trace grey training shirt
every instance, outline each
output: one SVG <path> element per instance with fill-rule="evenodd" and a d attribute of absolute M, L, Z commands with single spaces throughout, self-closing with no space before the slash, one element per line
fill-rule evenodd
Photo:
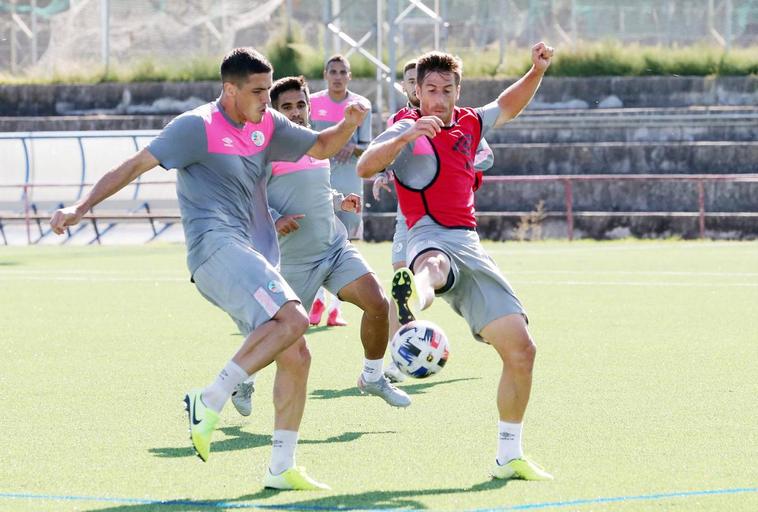
<path fill-rule="evenodd" d="M 279 113 L 268 108 L 260 122 L 239 124 L 230 119 L 217 100 L 178 116 L 146 147 L 166 169 L 177 168 L 177 191 L 188 253 L 187 262 L 191 273 L 220 247 L 233 240 L 252 247 L 261 254 L 275 267 L 280 262 L 276 233 L 267 203 L 265 167 L 271 161 L 296 161 L 312 147 L 318 136 L 317 132 L 292 123 Z"/>

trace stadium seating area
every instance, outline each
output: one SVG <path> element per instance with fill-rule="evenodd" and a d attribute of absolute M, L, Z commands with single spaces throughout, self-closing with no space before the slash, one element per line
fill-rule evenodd
<path fill-rule="evenodd" d="M 758 197 L 758 108 L 749 104 L 755 81 L 727 79 L 715 84 L 695 78 L 651 84 L 634 79 L 547 80 L 531 107 L 515 121 L 487 135 L 495 153 L 495 167 L 487 173 L 490 180 L 476 195 L 482 235 L 497 240 L 510 239 L 530 215 L 540 223 L 539 236 L 612 238 L 627 236 L 662 236 L 752 238 L 758 234 L 756 224 Z M 31 242 L 44 238 L 45 230 L 41 222 L 58 203 L 68 203 L 80 196 L 87 185 L 143 144 L 173 116 L 169 114 L 126 115 L 100 112 L 96 109 L 124 96 L 111 83 L 107 87 L 85 86 L 87 93 L 79 95 L 81 116 L 0 117 L 0 128 L 7 133 L 0 137 L 0 146 L 9 172 L 0 173 L 0 240 L 7 243 L 2 225 L 28 219 L 22 184 L 34 185 L 28 192 L 29 214 L 39 223 Z M 97 209 L 96 215 L 138 220 L 147 228 L 142 241 L 154 238 L 178 216 L 173 184 L 174 174 L 154 170 Z M 366 239 L 389 240 L 394 226 L 395 198 L 385 194 L 379 202 L 371 198 L 370 183 L 366 183 Z M 148 103 L 151 93 L 203 98 L 212 88 L 205 83 L 192 87 L 186 84 L 174 92 L 169 83 L 154 88 L 139 85 L 132 97 Z M 479 104 L 504 85 L 495 81 L 473 81 L 465 86 L 461 103 Z M 38 86 L 45 101 L 76 97 L 68 85 L 51 91 Z M 375 90 L 371 81 L 355 81 L 355 90 L 371 98 Z M 92 226 L 78 237 L 97 242 L 102 231 Z M 615 108 L 588 108 L 594 96 L 604 104 Z M 374 115 L 375 132 L 383 127 L 381 116 Z M 55 106 L 40 104 L 42 115 Z M 566 221 L 570 206 L 573 222 Z M 643 95 L 641 86 L 651 89 Z M 622 108 L 632 101 L 634 108 Z"/>
<path fill-rule="evenodd" d="M 5 172 L 0 173 L 0 239 L 7 245 L 6 225 L 31 222 L 35 228 L 27 235 L 32 243 L 38 243 L 49 235 L 46 222 L 51 212 L 62 205 L 68 205 L 80 198 L 84 191 L 109 170 L 149 142 L 157 131 L 142 131 L 58 132 L 10 133 L 0 134 L 0 150 L 4 157 Z M 84 223 L 69 232 L 68 238 L 78 236 L 90 243 L 97 242 L 118 223 L 137 221 L 149 225 L 151 234 L 147 232 L 148 240 L 156 237 L 180 219 L 174 185 L 175 175 L 158 168 L 145 174 L 96 208 L 88 223 Z"/>

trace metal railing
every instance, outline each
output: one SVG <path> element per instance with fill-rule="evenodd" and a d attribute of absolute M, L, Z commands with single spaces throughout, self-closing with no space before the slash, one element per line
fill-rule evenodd
<path fill-rule="evenodd" d="M 705 238 L 706 222 L 707 217 L 747 217 L 758 218 L 758 211 L 744 212 L 707 212 L 705 206 L 705 184 L 715 182 L 741 182 L 758 183 L 758 174 L 705 174 L 653 175 L 649 174 L 627 175 L 597 174 L 599 175 L 543 175 L 521 176 L 488 176 L 483 179 L 487 183 L 559 183 L 563 184 L 564 200 L 564 210 L 557 212 L 545 212 L 551 217 L 566 217 L 568 239 L 573 241 L 575 217 L 615 216 L 642 217 L 694 217 L 698 219 L 699 237 Z M 697 203 L 698 207 L 697 211 L 627 211 L 623 212 L 603 210 L 583 211 L 574 211 L 574 184 L 592 181 L 619 182 L 687 182 L 696 184 Z M 0 233 L 4 222 L 24 222 L 26 226 L 28 244 L 33 245 L 31 233 L 33 225 L 49 218 L 49 213 L 40 214 L 33 209 L 33 204 L 29 201 L 30 191 L 35 188 L 47 188 L 80 186 L 89 187 L 90 183 L 22 183 L 0 185 L 0 189 L 7 188 L 18 188 L 22 190 L 21 212 L 0 212 Z M 133 212 L 114 213 L 111 209 L 108 213 L 92 212 L 84 218 L 92 222 L 98 243 L 102 234 L 97 227 L 97 220 L 118 222 L 125 221 L 147 221 L 151 223 L 155 239 L 160 233 L 162 229 L 156 229 L 154 222 L 159 221 L 169 224 L 179 221 L 178 203 L 175 211 L 151 212 L 148 204 L 145 212 Z M 527 212 L 491 211 L 479 211 L 478 216 L 521 216 Z M 164 181 L 144 181 L 140 185 L 170 185 L 176 182 Z M 387 217 L 396 215 L 393 213 L 375 213 L 367 212 L 366 216 Z"/>
<path fill-rule="evenodd" d="M 758 174 L 690 174 L 668 175 L 641 174 L 631 175 L 596 174 L 594 175 L 543 175 L 521 176 L 493 176 L 485 177 L 485 182 L 506 182 L 510 183 L 525 182 L 558 182 L 562 183 L 564 190 L 565 217 L 567 224 L 568 239 L 573 241 L 574 233 L 574 220 L 576 216 L 595 216 L 602 215 L 611 216 L 666 217 L 697 216 L 700 238 L 705 238 L 705 222 L 707 214 L 705 210 L 705 182 L 758 182 Z M 698 208 L 698 212 L 682 212 L 638 211 L 634 212 L 592 211 L 575 212 L 573 206 L 574 184 L 578 182 L 589 182 L 592 181 L 621 182 L 647 181 L 664 182 L 688 182 L 696 184 Z M 758 218 L 758 211 L 754 212 L 709 212 L 715 216 L 732 216 L 736 217 L 745 216 Z"/>
<path fill-rule="evenodd" d="M 3 222 L 24 222 L 26 229 L 27 245 L 33 245 L 49 234 L 50 230 L 42 228 L 42 222 L 50 219 L 52 212 L 40 213 L 36 205 L 29 199 L 31 190 L 35 188 L 57 188 L 81 186 L 82 189 L 94 185 L 90 183 L 26 183 L 22 184 L 10 184 L 0 185 L 0 189 L 21 189 L 21 212 L 15 211 L 0 211 L 0 234 L 7 246 Z M 143 201 L 135 208 L 123 212 L 111 210 L 104 212 L 91 212 L 83 216 L 83 220 L 90 221 L 95 232 L 95 237 L 92 242 L 101 243 L 101 237 L 111 229 L 119 222 L 132 221 L 146 221 L 150 223 L 153 233 L 151 240 L 156 238 L 169 227 L 180 220 L 178 205 L 169 211 L 151 211 L 150 201 Z M 159 185 L 175 185 L 176 181 L 143 181 L 138 184 L 142 186 Z M 34 224 L 38 227 L 40 233 L 37 239 L 33 241 L 31 232 Z M 106 228 L 101 230 L 97 225 L 98 220 L 112 222 Z M 164 226 L 156 226 L 155 222 L 162 222 Z M 57 207 L 64 207 L 63 203 L 57 203 Z M 68 238 L 73 236 L 69 229 Z M 109 205 L 106 200 L 103 205 Z"/>

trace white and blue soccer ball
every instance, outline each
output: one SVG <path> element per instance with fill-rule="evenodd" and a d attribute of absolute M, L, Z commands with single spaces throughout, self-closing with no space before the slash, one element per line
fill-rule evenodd
<path fill-rule="evenodd" d="M 395 334 L 391 342 L 391 357 L 402 373 L 415 378 L 425 378 L 440 372 L 447 362 L 449 355 L 449 342 L 443 330 L 437 325 L 432 322 L 424 320 L 414 320 L 402 326 Z"/>

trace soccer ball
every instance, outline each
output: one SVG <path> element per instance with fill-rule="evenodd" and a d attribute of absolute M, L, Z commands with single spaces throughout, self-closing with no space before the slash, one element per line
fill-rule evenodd
<path fill-rule="evenodd" d="M 439 372 L 445 365 L 449 356 L 449 341 L 441 328 L 432 322 L 421 320 L 414 320 L 403 326 L 395 333 L 391 342 L 391 356 L 398 368 L 406 375 L 416 378 L 426 378 Z"/>

